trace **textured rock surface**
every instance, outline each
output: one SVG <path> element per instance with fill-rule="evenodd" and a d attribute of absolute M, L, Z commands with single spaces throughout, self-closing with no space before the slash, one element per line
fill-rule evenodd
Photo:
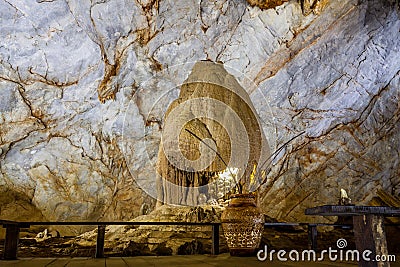
<path fill-rule="evenodd" d="M 224 69 L 222 64 L 218 64 L 208 61 L 200 61 L 195 64 L 188 78 L 181 87 L 179 97 L 171 103 L 166 112 L 164 121 L 162 138 L 158 155 L 157 170 L 158 177 L 157 198 L 161 203 L 196 206 L 212 200 L 216 201 L 219 191 L 231 191 L 237 181 L 237 189 L 249 192 L 249 178 L 253 170 L 254 164 L 262 161 L 269 156 L 268 145 L 263 134 L 255 109 L 246 91 L 239 84 L 234 77 Z M 219 174 L 228 168 L 238 170 L 236 175 L 237 179 L 230 188 L 224 187 L 210 193 L 211 187 L 218 188 Z"/>
<path fill-rule="evenodd" d="M 272 150 L 305 129 L 307 136 L 295 142 L 276 159 L 260 198 L 264 211 L 270 216 L 286 220 L 305 220 L 303 209 L 317 204 L 336 203 L 340 187 L 346 189 L 355 203 L 368 203 L 379 188 L 396 197 L 400 194 L 399 165 L 400 29 L 399 11 L 395 1 L 332 0 L 319 12 L 303 12 L 300 2 L 290 1 L 273 9 L 260 10 L 243 0 L 191 1 L 182 0 L 124 1 L 52 1 L 0 0 L 0 97 L 0 188 L 12 191 L 22 199 L 27 199 L 33 214 L 39 209 L 47 220 L 67 220 L 128 219 L 139 215 L 144 203 L 151 209 L 155 203 L 145 192 L 155 188 L 155 164 L 164 114 L 169 103 L 177 97 L 181 83 L 186 79 L 194 62 L 206 59 L 222 62 L 248 92 L 262 120 L 264 131 Z M 15 219 L 14 206 L 1 204 L 0 218 Z"/>
<path fill-rule="evenodd" d="M 265 9 L 274 8 L 281 5 L 285 2 L 288 2 L 288 0 L 247 0 L 249 4 L 253 6 L 257 6 L 262 9 Z"/>

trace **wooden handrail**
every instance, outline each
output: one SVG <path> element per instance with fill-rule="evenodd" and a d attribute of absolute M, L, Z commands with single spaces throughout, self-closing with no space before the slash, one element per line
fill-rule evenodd
<path fill-rule="evenodd" d="M 105 226 L 110 225 L 166 225 L 189 226 L 212 226 L 212 240 L 211 255 L 219 255 L 219 228 L 222 223 L 216 222 L 166 222 L 158 221 L 154 222 L 126 221 L 111 221 L 107 222 L 101 221 L 61 221 L 45 221 L 47 222 L 40 221 L 20 222 L 5 220 L 0 220 L 0 224 L 6 229 L 6 234 L 3 257 L 4 260 L 12 260 L 17 259 L 17 253 L 19 238 L 19 233 L 21 228 L 29 228 L 34 225 L 92 225 L 98 227 L 95 258 L 103 258 L 104 256 Z"/>
<path fill-rule="evenodd" d="M 34 221 L 36 222 L 21 222 L 19 223 L 32 226 L 35 225 L 98 225 L 153 225 L 170 225 L 193 226 L 205 226 L 220 225 L 220 223 L 218 222 L 165 222 L 161 221 L 151 222 L 147 221 L 145 222 L 137 221 L 139 222 L 133 221 L 108 221 L 110 222 L 96 221 L 91 222 L 89 221 L 56 221 L 40 222 Z"/>
<path fill-rule="evenodd" d="M 105 226 L 110 225 L 167 225 L 190 226 L 212 226 L 212 242 L 211 255 L 219 255 L 219 228 L 221 224 L 220 222 L 165 222 L 159 221 L 155 222 L 125 221 L 111 221 L 107 222 L 99 221 L 45 221 L 47 222 L 40 221 L 20 222 L 0 219 L 0 223 L 6 230 L 6 237 L 4 247 L 3 260 L 10 260 L 17 259 L 17 252 L 20 228 L 28 228 L 34 225 L 92 225 L 98 227 L 98 232 L 96 246 L 96 251 L 95 258 L 104 258 L 104 248 Z M 322 226 L 329 226 L 346 228 L 348 229 L 352 227 L 352 224 L 341 224 L 319 223 L 297 223 L 275 222 L 273 223 L 265 223 L 263 227 L 276 227 L 299 226 L 307 226 L 309 235 L 309 240 L 310 248 L 316 250 L 317 246 L 317 233 L 318 235 L 317 227 Z M 400 224 L 384 224 L 387 226 L 400 226 Z"/>

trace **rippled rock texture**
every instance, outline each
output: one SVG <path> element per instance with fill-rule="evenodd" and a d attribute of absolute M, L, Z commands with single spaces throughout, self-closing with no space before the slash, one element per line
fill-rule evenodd
<path fill-rule="evenodd" d="M 400 195 L 399 139 L 400 58 L 399 9 L 397 1 L 384 0 L 362 1 L 355 0 L 307 1 L 289 1 L 270 9 L 253 8 L 245 0 L 189 1 L 185 0 L 95 1 L 52 1 L 0 0 L 1 36 L 0 57 L 0 186 L 2 191 L 9 191 L 26 205 L 26 219 L 43 217 L 48 220 L 121 220 L 133 218 L 153 208 L 155 202 L 147 193 L 154 188 L 155 166 L 165 110 L 178 95 L 180 86 L 187 77 L 194 63 L 206 59 L 222 63 L 247 91 L 260 117 L 271 151 L 301 131 L 307 134 L 294 142 L 276 158 L 267 182 L 261 189 L 260 202 L 267 215 L 284 220 L 306 220 L 304 208 L 319 204 L 336 203 L 340 188 L 345 188 L 355 203 L 367 204 L 378 189 L 393 197 Z M 19 218 L 13 211 L 19 202 L 2 198 L 0 217 L 10 219 Z"/>

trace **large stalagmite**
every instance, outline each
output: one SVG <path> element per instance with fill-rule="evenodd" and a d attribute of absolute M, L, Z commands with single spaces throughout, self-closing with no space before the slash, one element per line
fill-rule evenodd
<path fill-rule="evenodd" d="M 211 197 L 208 193 L 207 184 L 214 182 L 218 179 L 218 173 L 228 168 L 238 170 L 237 179 L 241 187 L 248 183 L 248 179 L 255 163 L 257 165 L 261 158 L 266 156 L 268 151 L 264 135 L 258 121 L 255 110 L 247 93 L 239 84 L 234 77 L 227 72 L 222 65 L 208 61 L 200 61 L 194 65 L 193 69 L 187 80 L 182 84 L 179 97 L 170 104 L 165 116 L 163 136 L 159 151 L 157 169 L 159 177 L 158 182 L 158 199 L 164 203 L 187 205 L 199 205 Z"/>

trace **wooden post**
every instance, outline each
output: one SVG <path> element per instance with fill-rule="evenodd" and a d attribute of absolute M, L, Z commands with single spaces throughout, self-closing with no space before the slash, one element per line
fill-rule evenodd
<path fill-rule="evenodd" d="M 104 247 L 105 235 L 105 231 L 106 225 L 98 225 L 97 237 L 96 250 L 95 258 L 104 258 Z"/>
<path fill-rule="evenodd" d="M 4 248 L 4 252 L 3 259 L 6 260 L 16 260 L 17 258 L 17 251 L 19 239 L 19 236 L 20 228 L 18 224 L 5 224 L 4 226 L 6 229 L 6 234 Z"/>
<path fill-rule="evenodd" d="M 375 261 L 376 255 L 383 255 L 387 256 L 388 254 L 386 238 L 383 221 L 384 217 L 372 214 L 365 215 L 353 216 L 353 223 L 356 247 L 358 251 L 360 256 L 360 260 L 358 266 L 363 267 L 389 267 L 391 263 L 387 262 L 381 262 Z M 371 260 L 365 260 L 365 256 L 366 257 Z M 366 252 L 368 249 L 372 253 Z"/>
<path fill-rule="evenodd" d="M 212 224 L 212 242 L 211 255 L 218 255 L 219 253 L 219 224 Z"/>
<path fill-rule="evenodd" d="M 317 224 L 308 224 L 308 232 L 309 246 L 311 250 L 317 251 L 317 237 L 318 233 L 317 228 Z"/>

